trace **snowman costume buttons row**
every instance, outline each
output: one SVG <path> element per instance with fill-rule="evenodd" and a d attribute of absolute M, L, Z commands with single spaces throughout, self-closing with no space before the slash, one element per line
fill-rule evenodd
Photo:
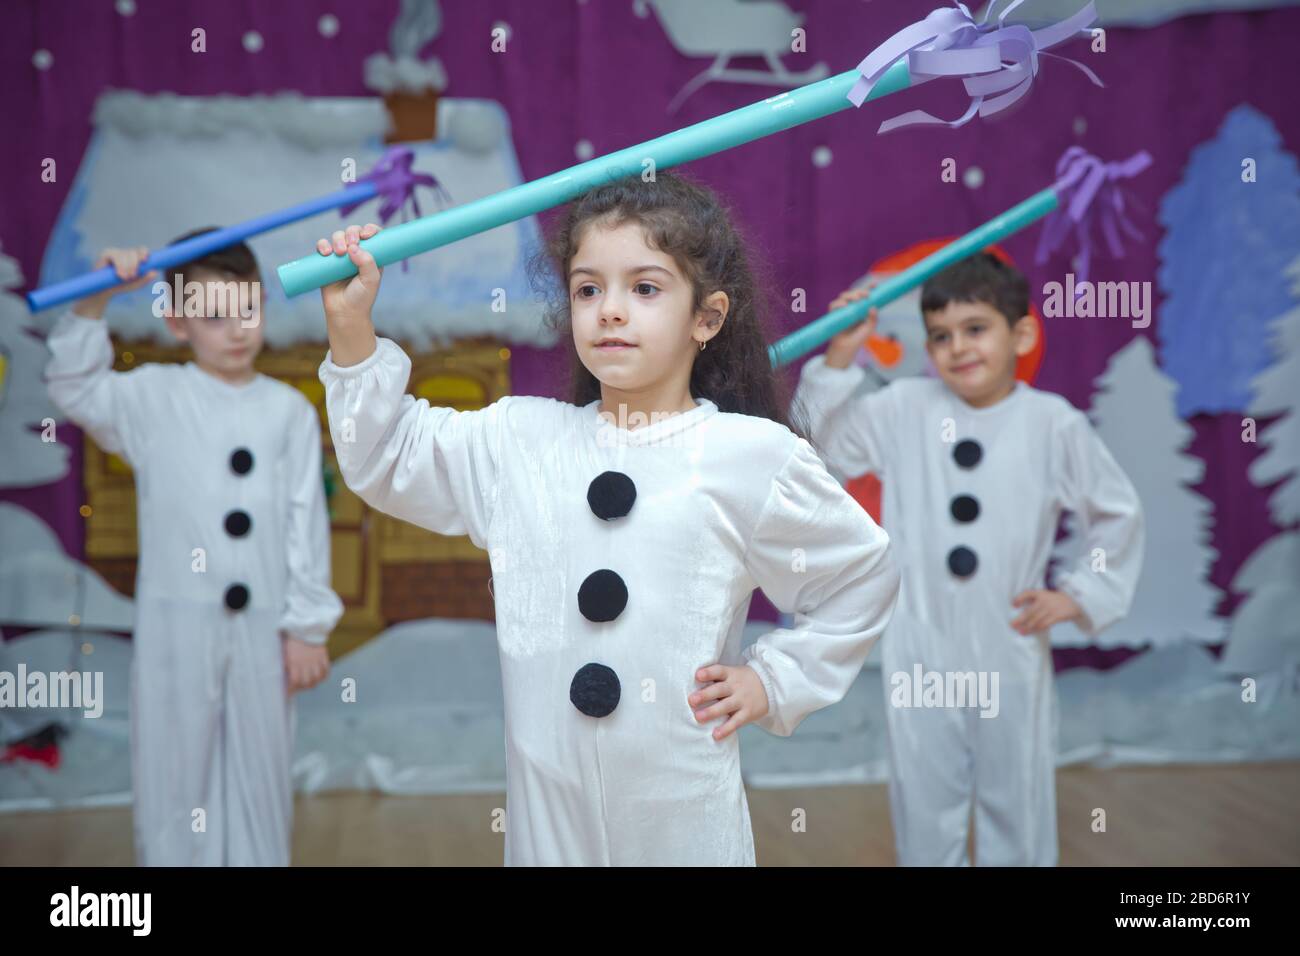
<path fill-rule="evenodd" d="M 228 535 L 235 538 L 241 538 L 248 534 L 252 526 L 251 516 L 241 509 L 234 509 L 226 514 L 223 524 Z M 243 583 L 235 582 L 228 586 L 224 594 L 224 604 L 232 611 L 242 610 L 248 603 L 250 596 L 249 588 Z M 254 459 L 250 450 L 240 447 L 232 452 L 229 461 L 230 470 L 237 476 L 244 477 L 253 469 Z"/>
<path fill-rule="evenodd" d="M 621 686 L 615 671 L 600 663 L 588 663 L 578 670 L 570 685 L 570 701 L 584 715 L 597 718 L 608 716 L 618 705 L 621 695 Z M 616 619 L 626 607 L 628 596 L 627 586 L 619 574 L 609 569 L 598 569 L 587 576 L 580 586 L 577 597 L 580 612 L 593 623 L 605 623 Z M 636 499 L 636 486 L 628 476 L 620 472 L 606 471 L 591 481 L 587 493 L 587 501 L 593 513 L 603 521 L 612 521 L 624 517 L 629 513 Z"/>
<path fill-rule="evenodd" d="M 946 559 L 950 571 L 955 577 L 966 578 L 974 573 L 978 565 L 978 558 L 973 550 L 963 545 L 959 545 L 951 550 Z M 967 493 L 955 496 L 950 503 L 950 512 L 955 521 L 963 524 L 973 522 L 980 514 L 980 506 L 977 499 Z M 981 461 L 983 452 L 979 443 L 971 439 L 965 439 L 957 443 L 953 450 L 953 457 L 958 467 L 967 470 L 973 469 Z"/>

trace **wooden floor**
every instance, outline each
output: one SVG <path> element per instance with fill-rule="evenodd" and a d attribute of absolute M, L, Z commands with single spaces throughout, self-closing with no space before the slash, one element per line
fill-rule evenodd
<path fill-rule="evenodd" d="M 1068 769 L 1058 772 L 1058 810 L 1062 866 L 1149 865 L 1300 866 L 1300 762 L 1206 767 L 1118 769 Z M 352 793 L 297 799 L 293 859 L 299 865 L 501 865 L 503 836 L 492 831 L 493 810 L 504 806 L 504 795 L 401 797 Z M 874 785 L 785 790 L 748 791 L 759 865 L 894 865 L 886 787 Z M 133 857 L 129 808 L 0 815 L 0 865 L 132 865 Z M 1106 810 L 1106 833 L 1092 832 L 1095 808 Z M 792 812 L 805 810 L 806 832 L 792 832 Z"/>

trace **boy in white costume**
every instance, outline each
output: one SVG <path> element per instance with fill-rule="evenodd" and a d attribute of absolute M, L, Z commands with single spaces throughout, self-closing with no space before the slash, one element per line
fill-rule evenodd
<path fill-rule="evenodd" d="M 1012 267 L 983 252 L 936 275 L 921 290 L 927 349 L 939 377 L 905 378 L 876 391 L 862 389 L 869 377 L 852 359 L 874 327 L 875 315 L 840 334 L 803 368 L 794 404 L 806 416 L 811 440 L 828 463 L 847 477 L 875 471 L 883 481 L 883 524 L 897 546 L 903 583 L 898 607 L 881 645 L 890 749 L 890 803 L 899 862 L 904 865 L 967 865 L 968 821 L 973 801 L 977 865 L 1055 865 L 1058 856 L 1055 800 L 1056 708 L 1048 628 L 1068 619 L 1094 634 L 1127 613 L 1143 558 L 1143 525 L 1138 494 L 1081 413 L 1060 397 L 1015 381 L 1016 357 L 1031 352 L 1037 339 L 1024 278 Z M 1058 591 L 1043 588 L 1061 511 L 1072 511 L 1088 546 L 1080 566 L 1057 570 Z M 988 703 L 922 700 L 916 671 L 933 686 L 937 674 L 945 686 L 976 686 L 981 674 L 996 698 Z M 869 287 L 842 294 L 832 309 L 867 295 Z"/>
<path fill-rule="evenodd" d="M 131 681 L 131 741 L 136 859 L 139 865 L 288 865 L 293 805 L 290 771 L 294 716 L 291 692 L 318 683 L 328 673 L 327 637 L 343 610 L 330 585 L 330 536 L 323 489 L 318 412 L 300 392 L 252 369 L 262 342 L 259 273 L 251 252 L 242 242 L 180 268 L 179 288 L 198 281 L 207 292 L 164 312 L 170 331 L 193 348 L 194 360 L 184 364 L 147 364 L 126 373 L 113 372 L 113 347 L 102 314 L 110 296 L 156 278 L 138 274 L 146 249 L 108 249 L 97 265 L 112 264 L 126 284 L 80 302 L 58 319 L 49 337 L 48 390 L 54 402 L 104 449 L 129 461 L 136 479 L 139 556 Z M 245 292 L 250 315 L 214 307 L 217 282 Z"/>

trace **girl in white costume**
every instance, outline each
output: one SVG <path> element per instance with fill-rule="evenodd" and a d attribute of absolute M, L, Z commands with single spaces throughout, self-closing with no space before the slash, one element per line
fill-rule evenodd
<path fill-rule="evenodd" d="M 146 364 L 124 374 L 112 370 L 114 348 L 102 316 L 108 297 L 156 278 L 138 274 L 146 249 L 109 249 L 97 265 L 112 264 L 126 284 L 78 303 L 58 320 L 47 342 L 52 355 L 46 374 L 51 399 L 104 450 L 122 456 L 135 471 L 139 538 L 131 676 L 131 743 L 136 861 L 141 865 L 288 865 L 293 805 L 290 770 L 294 716 L 290 692 L 321 681 L 330 667 L 325 641 L 343 610 L 330 585 L 330 536 L 323 486 L 318 412 L 300 392 L 252 369 L 262 342 L 259 291 L 245 301 L 258 307 L 251 320 L 209 298 L 206 314 L 192 316 L 179 307 L 165 315 L 170 329 L 193 348 L 194 360 L 183 365 Z M 256 290 L 257 264 L 242 242 L 181 268 L 181 289 L 186 277 L 212 291 L 218 281 Z"/>
<path fill-rule="evenodd" d="M 1053 865 L 1058 861 L 1055 793 L 1056 713 L 1049 627 L 1069 619 L 1093 634 L 1127 613 L 1143 558 L 1143 522 L 1137 493 L 1082 414 L 1062 398 L 1015 381 L 1016 358 L 1033 350 L 1036 338 L 1024 277 L 990 254 L 981 253 L 936 275 L 921 289 L 928 350 L 938 376 L 900 379 L 874 392 L 853 357 L 874 328 L 876 314 L 836 337 L 826 352 L 806 362 L 795 400 L 828 464 L 849 477 L 872 471 L 882 476 L 883 522 L 894 540 L 903 577 L 902 596 L 881 649 L 890 749 L 890 802 L 899 862 L 904 865 L 966 865 L 969 818 L 973 807 L 977 865 Z M 1079 566 L 1058 570 L 1056 590 L 1043 587 L 1059 519 L 1063 510 L 1072 511 L 1087 545 Z M 920 684 L 991 691 L 934 700 Z M 833 309 L 868 294 L 870 287 L 840 296 Z"/>
<path fill-rule="evenodd" d="M 885 535 L 831 477 L 808 444 L 785 425 L 759 321 L 759 305 L 743 245 L 714 196 L 678 177 L 662 173 L 651 183 L 637 177 L 593 190 L 573 203 L 553 247 L 567 297 L 558 317 L 575 348 L 575 402 L 512 395 L 474 412 L 431 406 L 406 394 L 411 362 L 396 344 L 375 337 L 369 314 L 381 281 L 373 258 L 357 244 L 379 228 L 352 226 L 317 245 L 321 255 L 349 255 L 360 274 L 322 290 L 332 350 L 320 368 L 340 468 L 346 483 L 373 507 L 442 534 L 466 534 L 490 556 L 505 703 L 507 763 L 506 864 L 752 866 L 755 857 L 735 731 L 748 722 L 786 736 L 810 713 L 842 698 L 889 618 L 899 584 Z M 771 630 L 741 654 L 740 638 L 755 585 L 795 619 L 793 628 Z"/>

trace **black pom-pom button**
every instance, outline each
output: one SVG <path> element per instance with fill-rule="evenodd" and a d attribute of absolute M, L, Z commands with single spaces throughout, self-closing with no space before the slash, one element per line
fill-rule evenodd
<path fill-rule="evenodd" d="M 242 447 L 237 449 L 231 454 L 230 461 L 231 470 L 238 475 L 243 475 L 248 473 L 253 468 L 253 454 L 247 449 Z"/>
<path fill-rule="evenodd" d="M 970 439 L 966 439 L 957 443 L 953 451 L 953 456 L 958 466 L 968 469 L 975 467 L 980 461 L 982 457 L 982 448 L 978 442 Z"/>
<path fill-rule="evenodd" d="M 233 537 L 241 537 L 247 534 L 251 528 L 251 518 L 248 513 L 242 510 L 234 510 L 225 515 L 224 524 L 226 532 Z"/>
<path fill-rule="evenodd" d="M 620 701 L 621 691 L 620 683 L 614 671 L 605 665 L 594 663 L 588 663 L 578 670 L 571 683 L 570 692 L 570 699 L 574 706 L 584 715 L 597 718 L 605 717 L 614 711 Z"/>
<path fill-rule="evenodd" d="M 966 578 L 975 572 L 978 562 L 976 555 L 972 550 L 964 546 L 957 546 L 948 554 L 948 565 L 951 572 L 956 576 Z"/>
<path fill-rule="evenodd" d="M 246 606 L 250 596 L 248 588 L 242 584 L 233 584 L 227 588 L 224 596 L 224 600 L 227 607 L 232 610 L 240 610 Z"/>
<path fill-rule="evenodd" d="M 960 495 L 953 498 L 951 504 L 951 514 L 956 521 L 965 523 L 973 521 L 979 516 L 980 508 L 977 499 L 969 495 Z"/>
<path fill-rule="evenodd" d="M 579 589 L 578 596 L 579 609 L 586 618 L 594 622 L 607 622 L 615 619 L 627 605 L 628 593 L 625 583 L 617 573 L 608 569 L 602 569 L 591 573 L 583 582 Z"/>
<path fill-rule="evenodd" d="M 599 475 L 590 483 L 587 493 L 587 499 L 593 513 L 598 517 L 607 521 L 622 517 L 629 513 L 636 499 L 636 488 L 631 479 L 624 473 L 613 471 L 606 471 Z"/>

